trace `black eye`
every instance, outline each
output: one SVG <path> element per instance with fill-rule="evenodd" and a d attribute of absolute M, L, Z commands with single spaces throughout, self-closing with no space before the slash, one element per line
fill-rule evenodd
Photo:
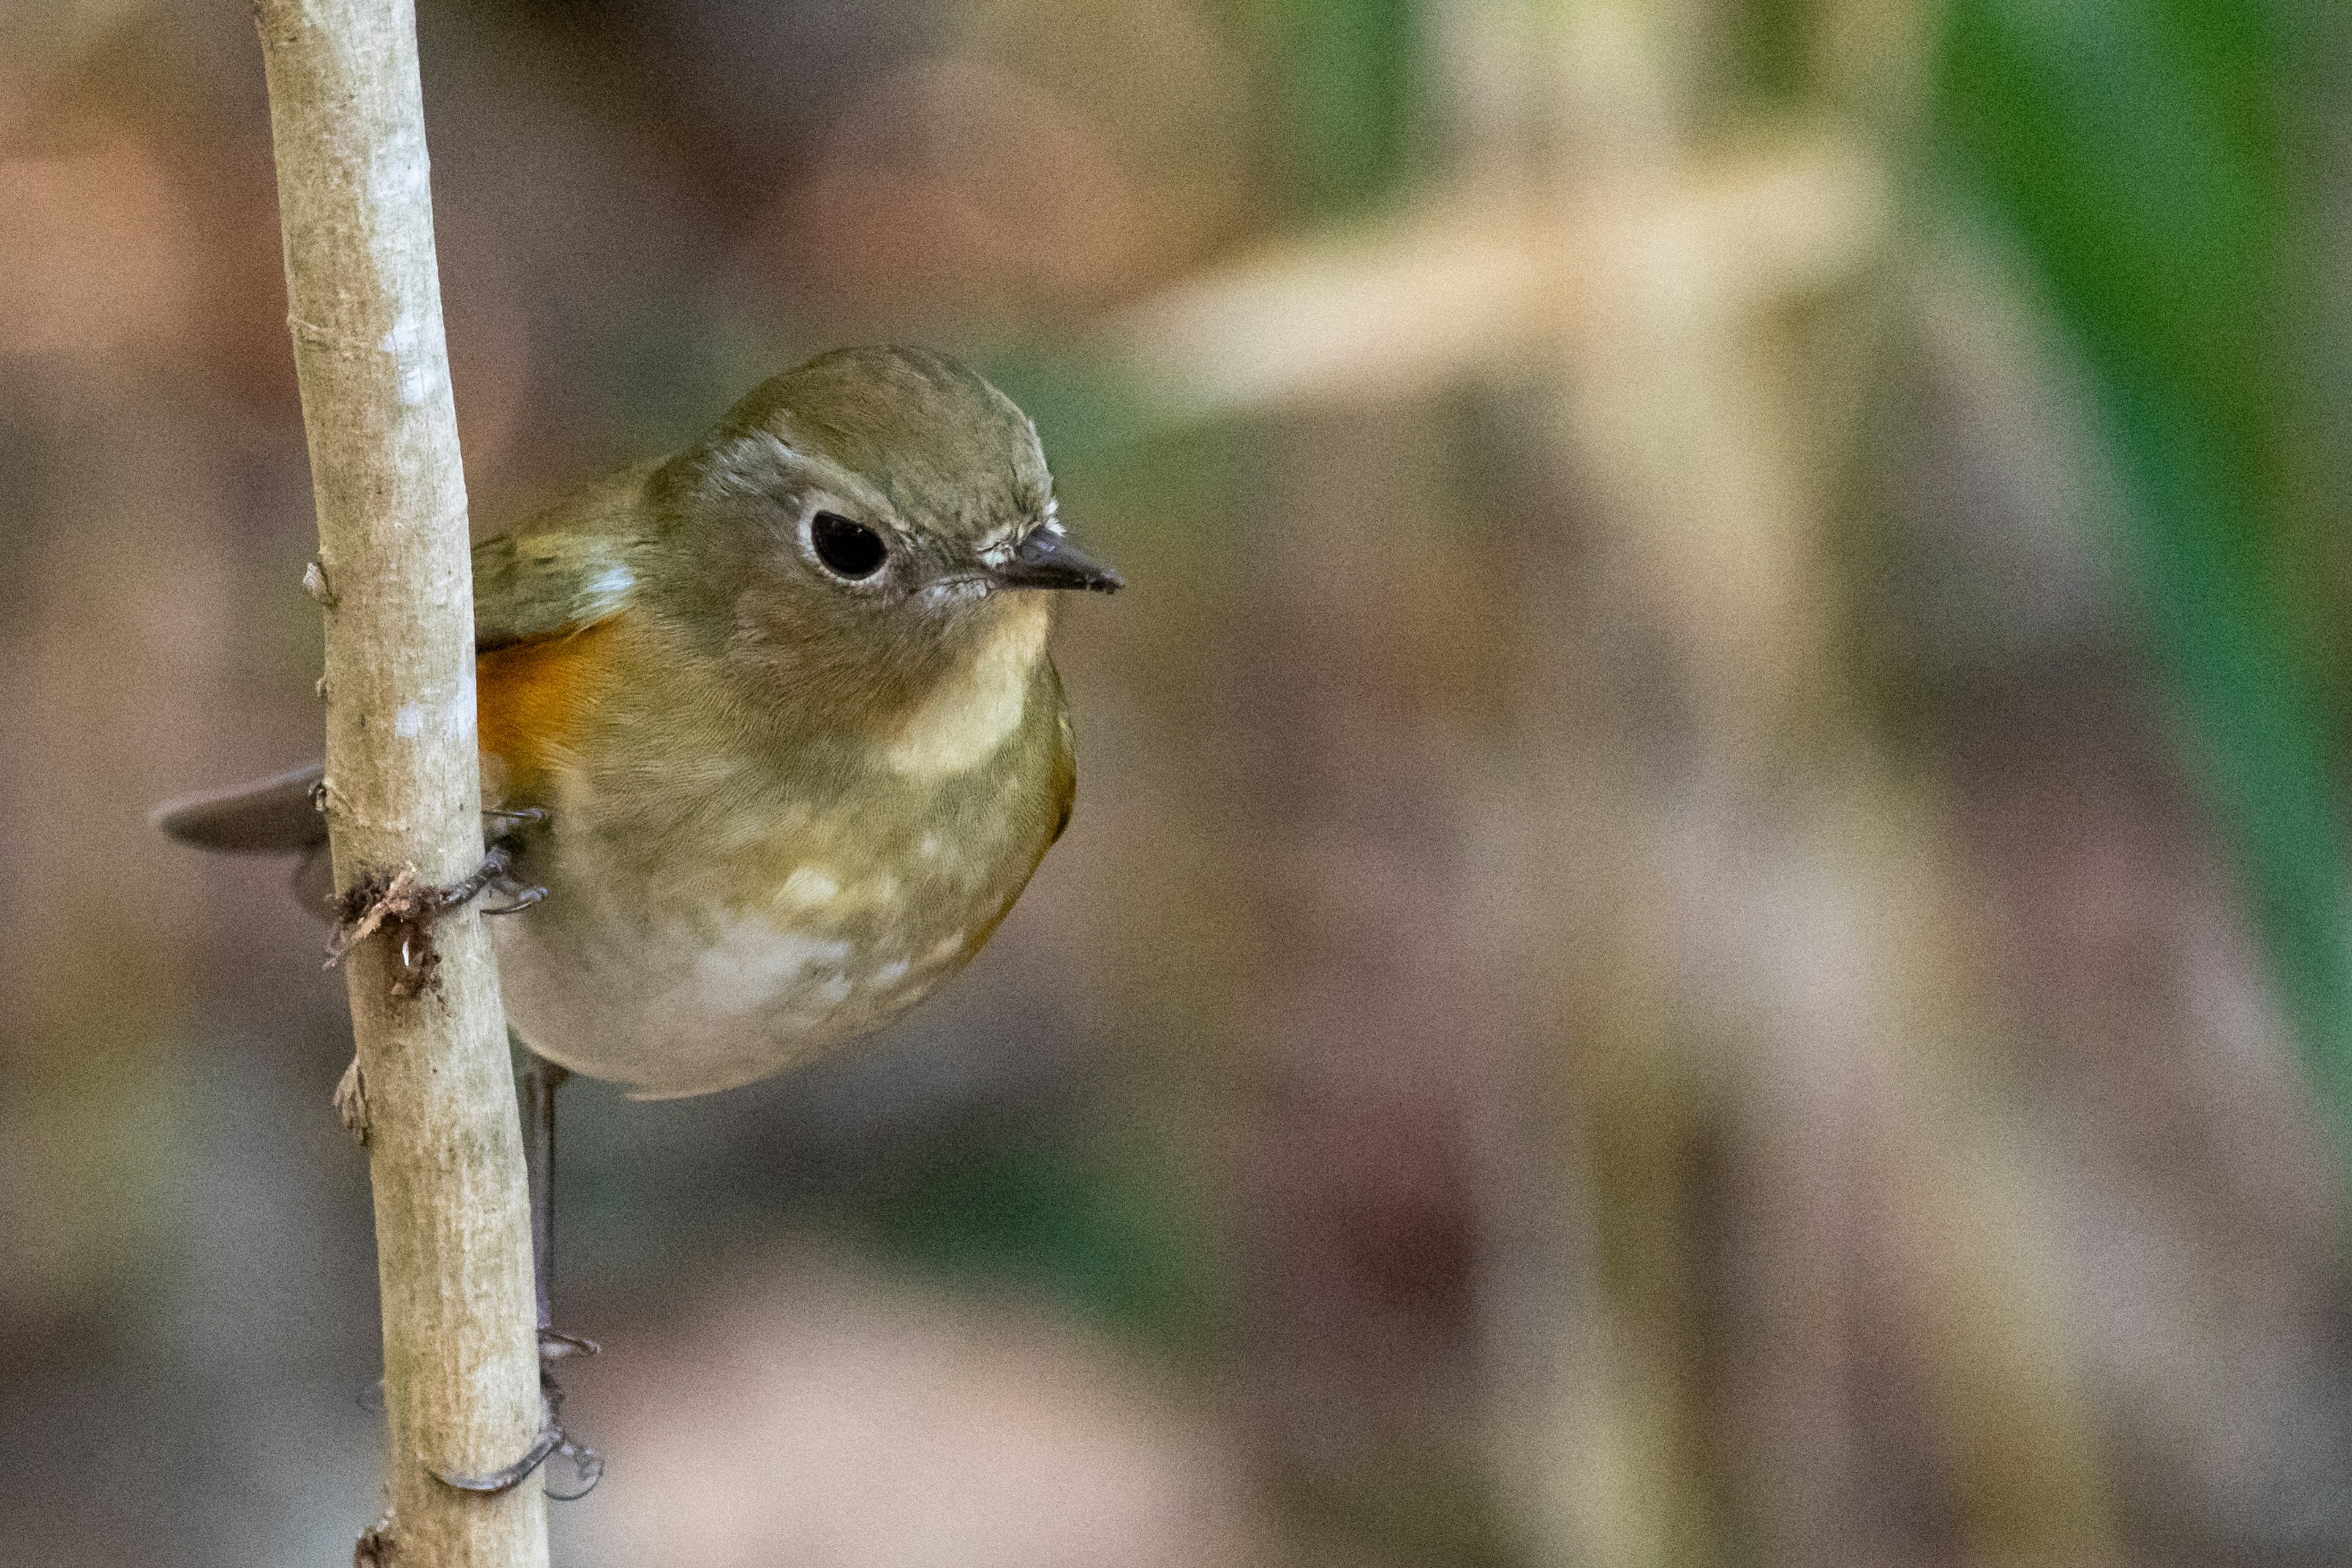
<path fill-rule="evenodd" d="M 887 546 L 877 531 L 835 513 L 819 510 L 811 521 L 811 541 L 817 558 L 829 570 L 845 578 L 857 581 L 870 576 L 881 568 L 888 557 Z"/>

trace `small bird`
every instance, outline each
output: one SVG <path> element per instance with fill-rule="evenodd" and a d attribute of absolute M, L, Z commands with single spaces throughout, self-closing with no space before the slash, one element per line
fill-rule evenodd
<path fill-rule="evenodd" d="M 1070 817 L 1076 780 L 1071 725 L 1047 645 L 1058 590 L 1118 591 L 1123 580 L 1066 541 L 1034 426 L 1003 393 L 944 354 L 908 348 L 853 348 L 824 354 L 758 386 L 693 445 L 592 486 L 472 550 L 482 795 L 503 879 L 526 891 L 495 929 L 507 1018 L 520 1043 L 541 1352 L 547 1362 L 595 1346 L 551 1327 L 554 1091 L 572 1071 L 622 1083 L 642 1098 L 697 1095 L 754 1081 L 888 1024 L 967 963 L 994 931 Z M 163 830 L 203 848 L 301 853 L 297 882 L 322 910 L 331 900 L 317 764 L 242 788 L 159 807 Z M 481 1493 L 510 1488 L 554 1453 L 571 1458 L 584 1494 L 603 1461 L 562 1432 L 553 1374 L 544 1373 L 548 1427 L 523 1458 L 488 1476 L 441 1479 Z"/>
<path fill-rule="evenodd" d="M 967 963 L 993 932 L 1069 818 L 1076 783 L 1071 726 L 1048 645 L 1058 590 L 1117 591 L 1123 580 L 1066 541 L 1034 425 L 996 387 L 942 353 L 877 346 L 831 352 L 762 384 L 683 451 L 621 471 L 473 548 L 482 790 L 517 882 L 546 889 L 537 907 L 496 927 L 502 990 L 510 1023 L 529 1048 L 562 1067 L 656 1098 L 699 1094 L 753 1081 L 891 1022 Z M 315 767 L 157 813 L 166 833 L 208 848 L 303 850 L 323 869 L 324 821 L 310 805 Z"/>

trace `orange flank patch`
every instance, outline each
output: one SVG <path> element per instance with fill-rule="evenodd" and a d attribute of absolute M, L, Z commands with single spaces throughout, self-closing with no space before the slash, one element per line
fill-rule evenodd
<path fill-rule="evenodd" d="M 557 752 L 572 749 L 604 679 L 613 652 L 609 636 L 622 617 L 616 616 L 573 634 L 546 641 L 505 647 L 477 655 L 478 719 L 481 751 L 501 760 L 515 777 L 526 776 L 544 770 Z"/>

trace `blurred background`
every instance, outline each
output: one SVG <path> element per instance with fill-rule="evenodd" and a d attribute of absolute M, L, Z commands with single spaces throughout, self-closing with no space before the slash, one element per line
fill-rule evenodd
<path fill-rule="evenodd" d="M 1129 594 L 1071 606 L 1058 647 L 1084 758 L 1076 825 L 973 971 L 891 1037 L 792 1078 L 705 1100 L 643 1105 L 584 1083 L 567 1097 L 561 1318 L 608 1349 L 569 1380 L 571 1425 L 612 1458 L 602 1489 L 552 1513 L 558 1561 L 584 1565 L 1523 1565 L 2316 1563 L 2352 1561 L 2352 1313 L 2340 1237 L 2352 1091 L 2352 914 L 2344 831 L 2352 356 L 2352 18 L 2324 0 L 427 0 L 420 19 L 451 354 L 478 527 L 689 437 L 766 374 L 839 342 L 915 340 L 970 357 L 1035 414 L 1076 531 L 1128 572 Z M 374 1282 L 363 1162 L 328 1107 L 349 1049 L 341 982 L 272 866 L 202 860 L 144 827 L 148 805 L 313 755 L 319 616 L 297 584 L 313 543 L 257 50 L 242 5 L 18 0 L 0 18 L 0 1559 L 26 1564 L 338 1563 L 378 1507 Z"/>

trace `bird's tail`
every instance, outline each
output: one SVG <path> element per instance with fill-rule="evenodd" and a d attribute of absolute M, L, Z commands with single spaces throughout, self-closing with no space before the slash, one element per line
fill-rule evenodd
<path fill-rule="evenodd" d="M 304 852 L 327 843 L 328 826 L 315 797 L 323 777 L 323 763 L 314 763 L 225 791 L 184 797 L 159 805 L 150 815 L 150 821 L 168 837 L 204 849 L 224 852 Z"/>
<path fill-rule="evenodd" d="M 322 911 L 332 902 L 332 877 L 330 864 L 327 821 L 318 805 L 317 792 L 323 779 L 323 763 L 314 763 L 250 784 L 163 803 L 150 814 L 151 822 L 170 837 L 212 852 L 289 853 L 299 856 L 292 881 L 299 900 L 315 911 Z"/>

